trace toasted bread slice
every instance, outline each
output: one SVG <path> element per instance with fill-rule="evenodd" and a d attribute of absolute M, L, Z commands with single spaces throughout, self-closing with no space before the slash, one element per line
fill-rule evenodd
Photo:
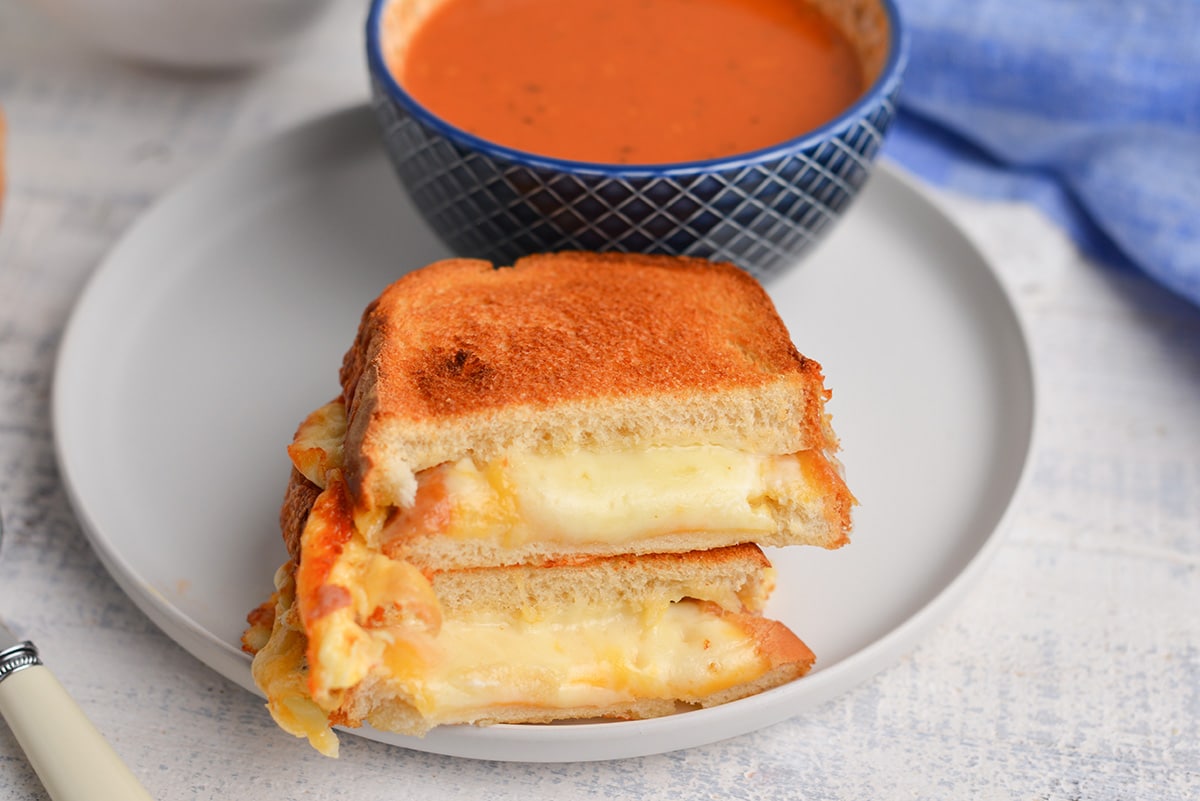
<path fill-rule="evenodd" d="M 514 451 L 542 453 L 664 446 L 711 445 L 765 454 L 785 454 L 808 450 L 831 453 L 837 446 L 823 408 L 828 396 L 819 364 L 799 354 L 768 296 L 754 279 L 734 266 L 695 259 L 619 254 L 561 253 L 526 257 L 503 269 L 479 260 L 445 260 L 403 276 L 366 309 L 356 341 L 344 359 L 341 376 L 348 413 L 346 472 L 358 510 L 412 504 L 420 471 L 470 454 L 480 464 Z"/>

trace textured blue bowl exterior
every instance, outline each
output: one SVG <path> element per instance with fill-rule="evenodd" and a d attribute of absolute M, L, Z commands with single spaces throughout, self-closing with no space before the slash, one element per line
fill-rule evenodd
<path fill-rule="evenodd" d="M 565 250 L 620 251 L 697 256 L 737 264 L 763 280 L 796 262 L 845 211 L 867 179 L 893 117 L 906 58 L 906 41 L 894 8 L 890 7 L 894 48 L 882 77 L 850 111 L 817 131 L 778 146 L 739 157 L 674 165 L 625 167 L 542 158 L 485 142 L 434 117 L 404 93 L 385 68 L 378 45 L 378 13 L 388 0 L 375 0 L 367 30 L 372 99 L 388 154 L 404 186 L 428 223 L 456 254 L 507 264 L 524 254 Z"/>

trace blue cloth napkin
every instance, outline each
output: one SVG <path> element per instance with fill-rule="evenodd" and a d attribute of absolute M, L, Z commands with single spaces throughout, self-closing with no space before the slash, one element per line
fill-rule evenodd
<path fill-rule="evenodd" d="M 901 108 L 884 152 L 894 160 L 933 183 L 987 198 L 1030 200 L 1059 222 L 1090 255 L 1109 263 L 1132 263 L 1200 306 L 1200 0 L 896 0 L 910 31 L 910 62 L 901 94 Z"/>

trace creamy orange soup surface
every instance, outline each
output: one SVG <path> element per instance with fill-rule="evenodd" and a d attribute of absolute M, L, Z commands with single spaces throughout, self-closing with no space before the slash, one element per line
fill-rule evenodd
<path fill-rule="evenodd" d="M 803 0 L 452 0 L 402 9 L 406 0 L 397 0 L 389 7 L 382 31 L 389 67 L 399 83 L 431 113 L 488 141 L 540 155 L 579 161 L 628 164 L 660 164 L 730 156 L 777 144 L 807 132 L 833 119 L 864 91 L 863 71 L 854 47 L 833 24 Z"/>

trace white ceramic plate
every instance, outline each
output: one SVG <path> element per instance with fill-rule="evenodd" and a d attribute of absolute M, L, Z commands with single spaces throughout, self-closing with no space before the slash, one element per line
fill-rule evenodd
<path fill-rule="evenodd" d="M 246 613 L 270 594 L 272 573 L 286 556 L 277 529 L 277 510 L 289 469 L 284 447 L 307 412 L 338 394 L 336 372 L 365 305 L 391 280 L 446 253 L 414 213 L 378 147 L 369 110 L 356 108 L 321 119 L 217 164 L 158 204 L 116 246 L 83 293 L 67 329 L 56 368 L 53 414 L 61 471 L 85 533 L 113 577 L 158 626 L 212 669 L 253 691 L 248 659 L 237 647 Z M 812 674 L 785 687 L 720 707 L 650 721 L 541 726 L 447 727 L 419 740 L 362 729 L 362 736 L 438 753 L 490 759 L 556 761 L 618 758 L 684 748 L 744 733 L 793 716 L 867 679 L 913 645 L 977 577 L 1022 480 L 1034 431 L 1034 378 L 1022 329 L 1007 296 L 979 252 L 919 191 L 883 164 L 835 234 L 800 268 L 768 287 L 801 350 L 824 365 L 849 482 L 860 501 L 852 544 L 834 553 L 804 547 L 773 552 L 780 584 L 768 611 L 794 629 L 819 656 Z"/>

